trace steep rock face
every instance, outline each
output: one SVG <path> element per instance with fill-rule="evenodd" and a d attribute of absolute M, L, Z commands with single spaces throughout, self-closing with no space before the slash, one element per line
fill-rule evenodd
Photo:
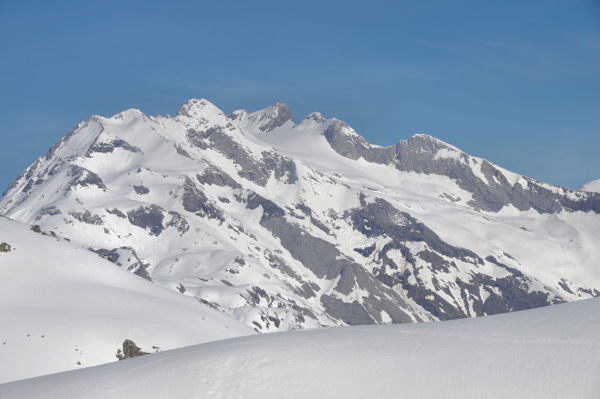
<path fill-rule="evenodd" d="M 66 237 L 139 276 L 215 307 L 259 331 L 269 331 L 348 324 L 393 323 L 477 316 L 527 308 L 598 295 L 600 286 L 598 237 L 600 233 L 600 194 L 556 187 L 514 174 L 432 137 L 419 134 L 388 148 L 370 144 L 344 122 L 313 113 L 296 124 L 287 106 L 279 103 L 258 112 L 235 111 L 228 116 L 205 99 L 194 99 L 182 106 L 175 117 L 150 117 L 132 109 L 108 118 L 95 116 L 83 122 L 12 182 L 0 202 L 0 213 Z"/>
<path fill-rule="evenodd" d="M 265 133 L 269 132 L 289 122 L 294 123 L 292 115 L 286 104 L 281 103 L 277 103 L 265 109 L 251 113 L 244 110 L 235 111 L 228 116 L 239 125 L 243 125 L 245 129 L 256 133 L 258 132 Z"/>

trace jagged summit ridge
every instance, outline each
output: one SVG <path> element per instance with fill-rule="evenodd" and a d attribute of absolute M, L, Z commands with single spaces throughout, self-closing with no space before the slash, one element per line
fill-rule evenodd
<path fill-rule="evenodd" d="M 278 102 L 264 109 L 250 113 L 245 110 L 238 110 L 231 113 L 229 117 L 243 127 L 256 133 L 267 133 L 287 123 L 291 126 L 296 125 L 291 113 L 291 112 L 286 104 Z"/>
<path fill-rule="evenodd" d="M 185 104 L 181 106 L 176 115 L 182 115 L 191 117 L 196 116 L 200 116 L 204 113 L 215 114 L 223 114 L 223 112 L 219 109 L 212 103 L 206 99 L 202 98 L 193 98 L 188 100 Z"/>
<path fill-rule="evenodd" d="M 312 112 L 304 118 L 303 121 L 312 121 L 316 123 L 322 123 L 326 122 L 326 120 L 320 112 Z"/>
<path fill-rule="evenodd" d="M 344 122 L 314 112 L 296 124 L 288 108 L 280 103 L 256 112 L 236 111 L 228 116 L 206 99 L 191 99 L 173 117 L 147 116 L 132 109 L 110 118 L 94 117 L 80 124 L 10 185 L 0 202 L 0 213 L 30 224 L 37 224 L 113 260 L 115 264 L 155 283 L 213 305 L 251 327 L 264 331 L 349 324 L 386 323 L 443 319 L 497 313 L 597 295 L 600 288 L 594 261 L 600 258 L 595 239 L 599 234 L 600 195 L 555 187 L 510 172 L 430 136 L 419 134 L 387 147 L 372 145 Z"/>

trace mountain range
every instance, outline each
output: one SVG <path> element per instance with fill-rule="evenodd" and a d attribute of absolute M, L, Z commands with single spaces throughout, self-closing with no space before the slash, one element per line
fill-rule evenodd
<path fill-rule="evenodd" d="M 191 297 L 260 332 L 347 325 L 404 323 L 482 316 L 600 296 L 600 195 L 597 182 L 573 190 L 544 183 L 509 171 L 430 136 L 420 133 L 387 148 L 369 143 L 345 122 L 315 112 L 296 122 L 286 105 L 278 103 L 257 112 L 235 111 L 227 115 L 206 99 L 191 99 L 173 116 L 149 116 L 132 108 L 109 118 L 94 116 L 80 124 L 31 165 L 6 190 L 0 202 L 0 214 L 87 249 L 127 271 L 179 295 Z"/>

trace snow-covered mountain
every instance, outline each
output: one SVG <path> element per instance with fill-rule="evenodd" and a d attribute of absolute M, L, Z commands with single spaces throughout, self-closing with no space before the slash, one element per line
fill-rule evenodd
<path fill-rule="evenodd" d="M 0 249 L 0 383 L 25 378 L 116 361 L 116 352 L 125 339 L 131 339 L 145 351 L 151 352 L 255 333 L 251 329 L 198 301 L 167 290 L 135 276 L 83 248 L 79 248 L 49 232 L 44 235 L 31 231 L 28 226 L 0 217 Z"/>
<path fill-rule="evenodd" d="M 598 374 L 600 370 L 600 298 L 481 318 L 406 325 L 349 327 L 267 334 L 208 343 L 145 356 L 116 363 L 0 385 L 0 395 L 3 399 L 82 398 L 222 398 L 390 398 L 402 397 L 462 399 L 466 398 L 593 399 L 600 397 Z"/>
<path fill-rule="evenodd" d="M 205 99 L 192 99 L 174 117 L 148 116 L 137 110 L 128 110 L 109 118 L 95 116 L 77 126 L 11 184 L 0 201 L 0 213 L 25 223 L 38 225 L 106 257 L 118 265 L 161 286 L 208 303 L 261 332 L 346 324 L 395 323 L 479 316 L 592 297 L 600 294 L 600 194 L 556 187 L 505 170 L 428 135 L 419 134 L 389 147 L 373 146 L 344 122 L 313 113 L 297 123 L 286 106 L 279 103 L 258 112 L 236 111 L 227 115 Z"/>

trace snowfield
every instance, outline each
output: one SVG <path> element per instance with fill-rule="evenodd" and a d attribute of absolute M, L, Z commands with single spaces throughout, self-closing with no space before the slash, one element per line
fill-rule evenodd
<path fill-rule="evenodd" d="M 600 179 L 599 179 L 587 183 L 582 186 L 578 190 L 582 191 L 595 192 L 600 192 Z"/>
<path fill-rule="evenodd" d="M 131 339 L 145 351 L 154 352 L 153 346 L 167 349 L 254 333 L 251 329 L 239 324 L 229 317 L 193 299 L 160 287 L 130 273 L 89 251 L 74 246 L 62 239 L 32 232 L 28 226 L 0 217 L 0 242 L 7 242 L 12 248 L 11 252 L 0 253 L 0 383 L 25 378 L 116 361 L 116 352 L 126 338 Z"/>
<path fill-rule="evenodd" d="M 530 310 L 472 319 L 406 325 L 347 327 L 270 334 L 237 338 L 183 348 L 100 366 L 0 385 L 0 398 L 171 398 L 390 398 L 405 397 L 428 398 L 579 398 L 600 398 L 600 299 L 592 299 Z"/>

